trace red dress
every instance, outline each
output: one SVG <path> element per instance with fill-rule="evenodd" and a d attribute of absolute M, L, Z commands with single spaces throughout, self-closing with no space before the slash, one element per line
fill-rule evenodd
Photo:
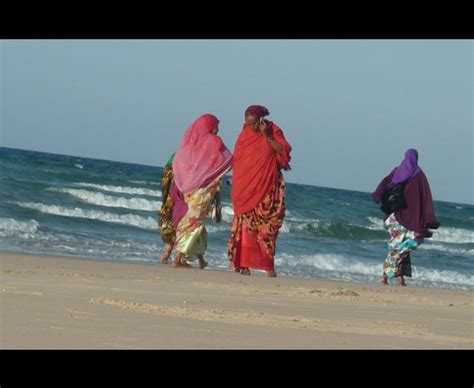
<path fill-rule="evenodd" d="M 280 170 L 287 167 L 290 160 L 291 146 L 286 140 L 281 129 L 273 123 L 269 124 L 275 140 L 282 145 L 284 150 L 282 154 L 277 154 L 268 141 L 262 133 L 253 131 L 245 125 L 237 141 L 234 152 L 231 196 L 234 208 L 234 217 L 228 247 L 228 256 L 233 269 L 237 270 L 243 267 L 274 271 L 274 258 L 277 238 L 285 213 L 284 180 Z"/>

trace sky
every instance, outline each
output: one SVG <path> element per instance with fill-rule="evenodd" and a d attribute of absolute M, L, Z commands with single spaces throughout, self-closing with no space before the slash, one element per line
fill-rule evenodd
<path fill-rule="evenodd" d="M 220 136 L 231 151 L 242 128 L 246 106 L 255 104 L 264 105 L 271 111 L 268 118 L 281 127 L 292 146 L 292 171 L 284 173 L 287 182 L 372 192 L 383 177 L 399 164 L 408 148 L 416 148 L 419 153 L 419 164 L 426 173 L 436 200 L 474 204 L 473 171 L 473 68 L 474 40 L 229 40 L 0 40 L 0 146 L 159 166 L 163 166 L 177 147 L 187 126 L 202 113 L 214 113 L 220 120 Z"/>

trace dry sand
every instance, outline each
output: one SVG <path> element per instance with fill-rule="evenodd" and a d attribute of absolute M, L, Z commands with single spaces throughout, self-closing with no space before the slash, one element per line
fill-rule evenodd
<path fill-rule="evenodd" d="M 0 349 L 473 349 L 474 337 L 473 292 L 465 291 L 400 287 L 395 282 L 389 286 L 291 278 L 270 278 L 257 274 L 248 277 L 225 271 L 173 268 L 169 265 L 129 263 L 0 252 Z"/>

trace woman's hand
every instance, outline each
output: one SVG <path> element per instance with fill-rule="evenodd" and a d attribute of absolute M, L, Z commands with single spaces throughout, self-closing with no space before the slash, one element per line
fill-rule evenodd
<path fill-rule="evenodd" d="M 271 137 L 269 131 L 270 128 L 266 120 L 262 119 L 261 120 L 259 124 L 259 129 L 264 136 L 267 137 Z"/>
<path fill-rule="evenodd" d="M 282 145 L 280 144 L 274 139 L 271 127 L 266 120 L 262 119 L 259 124 L 259 129 L 264 136 L 268 139 L 269 143 L 273 149 L 273 150 L 279 154 L 282 154 L 284 149 Z"/>

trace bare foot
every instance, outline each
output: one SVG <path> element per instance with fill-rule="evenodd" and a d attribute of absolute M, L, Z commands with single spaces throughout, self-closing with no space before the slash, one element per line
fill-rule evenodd
<path fill-rule="evenodd" d="M 201 269 L 205 269 L 203 268 L 207 267 L 208 263 L 204 260 L 204 256 L 199 254 L 197 255 L 199 263 L 199 268 Z"/>
<path fill-rule="evenodd" d="M 163 253 L 161 257 L 161 263 L 163 264 L 167 264 L 168 262 L 169 256 L 171 255 L 172 249 L 173 246 L 169 244 L 166 244 L 163 250 Z"/>
<path fill-rule="evenodd" d="M 388 280 L 386 275 L 384 274 L 381 279 L 382 284 L 387 285 L 388 285 Z"/>
<path fill-rule="evenodd" d="M 188 263 L 187 262 L 186 258 L 182 253 L 178 254 L 172 264 L 173 267 L 178 268 L 194 268 Z"/>
<path fill-rule="evenodd" d="M 247 268 L 242 268 L 240 274 L 243 275 L 250 276 L 250 270 Z"/>
<path fill-rule="evenodd" d="M 406 284 L 403 277 L 400 277 L 400 286 L 406 286 Z"/>
<path fill-rule="evenodd" d="M 172 267 L 179 268 L 193 268 L 193 266 L 186 262 L 178 261 L 178 263 L 176 260 L 172 262 Z"/>
<path fill-rule="evenodd" d="M 268 277 L 277 277 L 277 273 L 274 271 L 268 271 L 267 274 Z"/>

